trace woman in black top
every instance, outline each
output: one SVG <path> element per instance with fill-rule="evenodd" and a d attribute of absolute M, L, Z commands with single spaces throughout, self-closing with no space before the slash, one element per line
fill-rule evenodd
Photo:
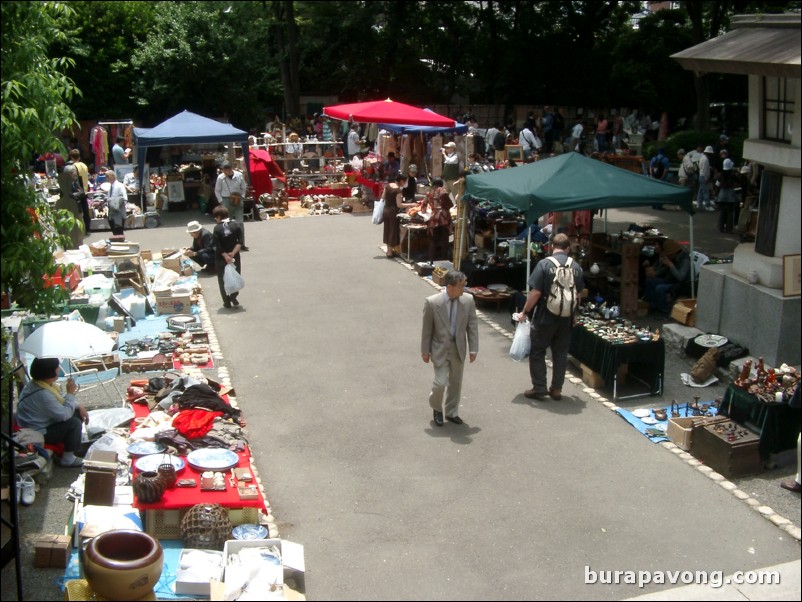
<path fill-rule="evenodd" d="M 238 221 L 229 219 L 228 209 L 224 205 L 219 205 L 213 209 L 213 216 L 216 222 L 213 233 L 215 248 L 215 263 L 219 288 L 224 307 L 229 308 L 233 306 L 239 306 L 238 292 L 227 296 L 224 285 L 224 272 L 227 264 L 233 263 L 237 272 L 241 274 L 241 256 L 240 252 L 243 245 L 243 229 Z"/>

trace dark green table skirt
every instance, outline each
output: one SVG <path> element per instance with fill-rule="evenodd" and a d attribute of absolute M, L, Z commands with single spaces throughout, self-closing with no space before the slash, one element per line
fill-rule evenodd
<path fill-rule="evenodd" d="M 629 365 L 629 372 L 644 381 L 650 388 L 650 394 L 658 394 L 661 390 L 664 370 L 665 348 L 662 337 L 657 341 L 639 342 L 624 344 L 612 343 L 595 334 L 588 331 L 582 326 L 573 328 L 569 353 L 575 358 L 596 372 L 604 379 L 606 386 L 610 387 L 619 367 L 623 365 Z"/>
<path fill-rule="evenodd" d="M 760 437 L 760 453 L 764 459 L 773 454 L 795 448 L 800 430 L 802 415 L 799 408 L 792 408 L 786 403 L 772 403 L 768 404 L 743 389 L 730 384 L 726 391 L 719 413 L 728 416 L 738 423 L 750 425 L 757 429 Z"/>

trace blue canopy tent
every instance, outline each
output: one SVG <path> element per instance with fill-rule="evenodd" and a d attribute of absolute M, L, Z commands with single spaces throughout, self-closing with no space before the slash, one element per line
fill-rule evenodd
<path fill-rule="evenodd" d="M 249 174 L 249 152 L 248 133 L 231 125 L 198 115 L 185 110 L 152 128 L 133 128 L 134 142 L 137 149 L 138 175 L 140 182 L 144 174 L 145 160 L 147 148 L 155 146 L 169 146 L 173 145 L 239 143 L 242 148 L 245 167 Z M 144 199 L 140 197 L 141 207 Z M 139 190 L 144 190 L 145 186 L 141 186 Z"/>

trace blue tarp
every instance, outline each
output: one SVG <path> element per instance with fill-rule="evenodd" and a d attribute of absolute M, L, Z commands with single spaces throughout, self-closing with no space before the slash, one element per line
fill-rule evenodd
<path fill-rule="evenodd" d="M 413 125 L 391 124 L 379 124 L 379 128 L 402 134 L 417 133 L 429 134 L 452 133 L 465 134 L 468 130 L 467 124 L 455 123 L 455 127 L 449 127 L 427 126 Z M 427 108 L 423 110 L 434 113 Z"/>

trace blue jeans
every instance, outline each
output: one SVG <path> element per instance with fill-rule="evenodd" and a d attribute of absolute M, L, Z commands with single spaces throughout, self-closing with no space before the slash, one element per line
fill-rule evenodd
<path fill-rule="evenodd" d="M 697 203 L 700 208 L 707 207 L 711 205 L 710 198 L 710 193 L 706 178 L 700 175 L 698 183 L 699 187 L 697 195 Z"/>
<path fill-rule="evenodd" d="M 672 289 L 675 283 L 669 282 L 663 278 L 656 277 L 646 278 L 644 286 L 644 299 L 648 302 L 651 309 L 655 309 L 666 314 L 670 313 L 673 301 L 672 296 Z"/>

